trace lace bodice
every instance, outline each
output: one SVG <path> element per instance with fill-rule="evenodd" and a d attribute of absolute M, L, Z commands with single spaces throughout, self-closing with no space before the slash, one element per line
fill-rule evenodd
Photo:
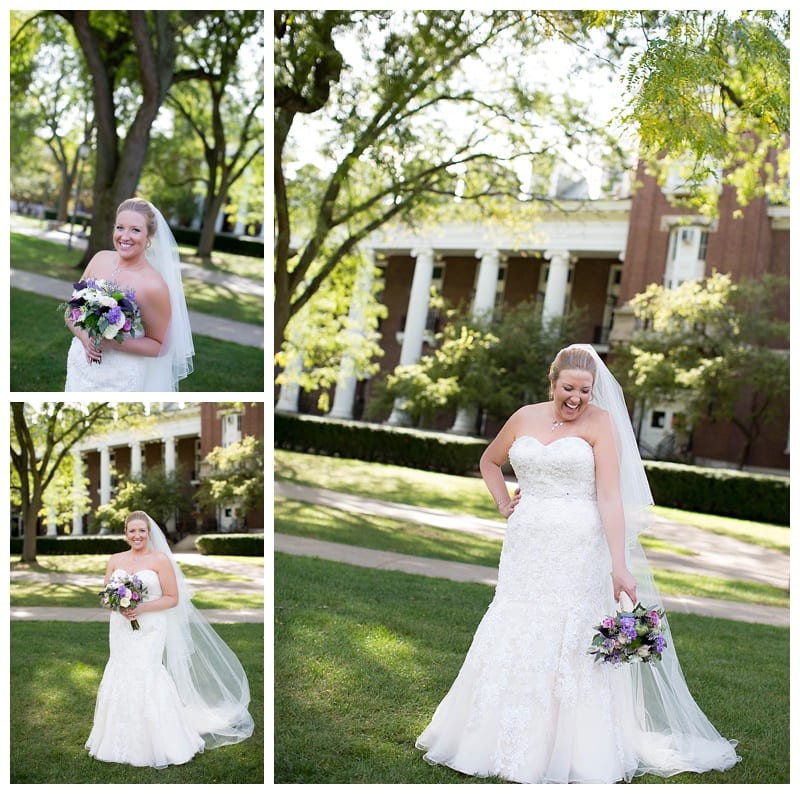
<path fill-rule="evenodd" d="M 509 452 L 509 458 L 517 478 L 523 498 L 563 498 L 594 499 L 596 494 L 593 451 L 588 442 L 581 437 L 573 436 L 561 437 L 545 445 L 531 436 L 520 436 L 514 442 Z"/>

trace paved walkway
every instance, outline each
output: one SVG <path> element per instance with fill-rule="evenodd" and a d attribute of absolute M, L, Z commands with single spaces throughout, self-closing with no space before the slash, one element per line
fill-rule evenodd
<path fill-rule="evenodd" d="M 201 313 L 190 311 L 189 316 L 193 334 L 206 336 L 253 347 L 264 348 L 264 326 L 240 322 Z M 52 297 L 61 301 L 67 300 L 73 287 L 70 282 L 29 272 L 12 269 L 10 285 L 14 288 Z M 181 262 L 183 276 L 222 286 L 233 292 L 265 295 L 264 283 L 210 270 Z M 59 229 L 45 230 L 20 223 L 14 224 L 12 216 L 11 230 L 65 244 L 70 237 Z M 73 235 L 73 247 L 83 250 L 86 246 L 86 241 Z"/>
<path fill-rule="evenodd" d="M 181 563 L 236 575 L 244 579 L 231 581 L 188 578 L 189 584 L 194 592 L 209 591 L 251 594 L 264 594 L 264 566 L 204 556 L 192 548 L 193 538 L 189 537 L 178 544 L 175 551 L 175 559 Z M 96 608 L 21 607 L 15 606 L 10 609 L 11 620 L 89 622 L 108 621 L 108 612 L 100 607 Z M 63 574 L 53 575 L 42 572 L 12 571 L 10 575 L 11 582 L 36 582 L 48 585 L 64 585 L 74 588 L 84 588 L 99 591 L 98 577 L 81 574 Z M 238 609 L 205 609 L 201 611 L 211 623 L 264 623 L 264 609 Z"/>
<path fill-rule="evenodd" d="M 765 583 L 785 589 L 789 588 L 789 559 L 786 555 L 693 527 L 658 518 L 648 534 L 693 552 L 691 556 L 659 551 L 648 551 L 648 559 L 656 567 L 692 574 Z M 360 566 L 394 570 L 464 582 L 477 582 L 493 586 L 496 582 L 496 568 L 417 557 L 275 533 L 273 550 L 290 554 L 318 557 Z M 504 522 L 483 520 L 468 516 L 397 504 L 284 482 L 274 482 L 275 496 L 324 505 L 361 514 L 376 515 L 499 539 L 503 536 Z M 728 618 L 734 620 L 784 626 L 789 625 L 789 609 L 686 596 L 663 596 L 665 607 L 672 611 Z"/>

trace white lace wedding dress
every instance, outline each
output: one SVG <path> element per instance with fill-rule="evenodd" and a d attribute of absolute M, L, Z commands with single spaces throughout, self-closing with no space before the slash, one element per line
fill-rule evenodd
<path fill-rule="evenodd" d="M 685 770 L 727 769 L 737 761 L 732 743 L 720 736 L 692 700 L 691 718 L 704 725 L 702 734 L 652 733 L 644 707 L 635 697 L 629 668 L 596 663 L 587 653 L 598 620 L 616 611 L 609 573 L 610 559 L 596 501 L 593 450 L 584 439 L 566 436 L 546 445 L 525 435 L 514 442 L 509 454 L 523 497 L 509 519 L 501 555 L 495 596 L 480 624 L 458 676 L 416 743 L 429 763 L 446 765 L 472 776 L 492 776 L 525 783 L 614 782 L 648 772 L 667 776 Z"/>
<path fill-rule="evenodd" d="M 74 336 L 68 353 L 65 392 L 137 392 L 145 390 L 145 379 L 147 363 L 147 357 L 129 353 L 115 349 L 104 350 L 101 363 L 88 363 L 83 344 Z"/>
<path fill-rule="evenodd" d="M 205 742 L 182 702 L 174 682 L 161 661 L 165 643 L 166 611 L 144 612 L 138 619 L 140 630 L 133 630 L 129 621 L 116 611 L 111 611 L 109 636 L 110 654 L 97 695 L 93 727 L 85 746 L 91 756 L 101 761 L 160 768 L 185 763 L 204 750 Z M 155 600 L 161 596 L 159 577 L 153 570 L 143 570 L 137 574 L 149 590 L 144 600 Z"/>

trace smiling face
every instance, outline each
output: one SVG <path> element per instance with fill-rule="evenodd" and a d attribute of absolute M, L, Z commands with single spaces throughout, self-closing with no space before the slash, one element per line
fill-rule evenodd
<path fill-rule="evenodd" d="M 121 259 L 134 262 L 144 256 L 148 240 L 147 219 L 143 214 L 130 210 L 124 210 L 117 215 L 113 235 L 114 246 Z"/>
<path fill-rule="evenodd" d="M 125 536 L 126 540 L 133 551 L 144 551 L 147 547 L 149 535 L 149 529 L 148 524 L 145 520 L 139 519 L 130 519 L 126 525 L 125 530 Z"/>
<path fill-rule="evenodd" d="M 552 384 L 554 420 L 567 422 L 575 420 L 585 411 L 590 402 L 593 383 L 593 373 L 578 369 L 566 369 L 561 371 L 556 379 Z"/>

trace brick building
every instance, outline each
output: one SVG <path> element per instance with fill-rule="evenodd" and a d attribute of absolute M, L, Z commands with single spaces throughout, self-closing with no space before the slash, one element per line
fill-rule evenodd
<path fill-rule="evenodd" d="M 526 300 L 535 300 L 545 316 L 559 316 L 580 306 L 588 319 L 577 342 L 592 343 L 601 356 L 613 355 L 613 343 L 626 338 L 632 330 L 632 317 L 626 303 L 652 283 L 675 286 L 686 280 L 703 278 L 714 270 L 730 274 L 735 280 L 767 274 L 789 275 L 789 210 L 759 199 L 742 209 L 741 217 L 734 217 L 735 192 L 726 186 L 721 193 L 719 218 L 712 220 L 675 207 L 657 183 L 641 167 L 636 179 L 640 186 L 632 197 L 594 200 L 579 196 L 561 198 L 558 208 L 544 208 L 540 218 L 527 229 L 506 229 L 501 225 L 468 223 L 441 225 L 419 234 L 400 227 L 384 228 L 366 241 L 384 283 L 380 299 L 389 311 L 381 325 L 383 356 L 379 364 L 384 373 L 401 364 L 414 364 L 429 348 L 440 319 L 428 309 L 431 286 L 451 305 L 468 305 L 475 315 Z M 692 451 L 698 463 L 724 466 L 736 462 L 744 440 L 734 426 L 716 426 L 695 428 Z M 788 469 L 788 404 L 784 416 L 767 428 L 752 449 L 748 469 L 784 472 Z M 344 369 L 335 391 L 331 417 L 361 419 L 371 383 L 346 373 Z M 679 406 L 648 406 L 642 416 L 634 417 L 644 455 L 656 449 Z M 296 388 L 283 387 L 275 410 L 292 411 L 308 409 Z M 460 411 L 448 428 L 454 432 L 475 433 L 474 417 Z M 775 311 L 778 316 L 788 320 L 788 294 Z M 391 424 L 403 424 L 402 413 L 394 411 L 387 421 Z M 359 297 L 355 294 L 350 317 L 357 318 Z"/>
<path fill-rule="evenodd" d="M 249 435 L 264 440 L 264 403 L 244 403 L 236 407 L 226 404 L 208 402 L 204 403 L 153 403 L 148 421 L 117 428 L 96 436 L 85 437 L 72 451 L 75 475 L 75 488 L 80 491 L 87 487 L 91 505 L 86 515 L 77 510 L 73 517 L 73 534 L 83 534 L 87 528 L 89 515 L 93 509 L 111 501 L 119 481 L 161 465 L 168 472 L 179 470 L 194 494 L 203 478 L 202 462 L 214 448 L 228 446 Z M 178 516 L 172 530 L 181 534 L 198 532 L 231 531 L 246 524 L 247 528 L 264 528 L 264 506 L 245 516 L 237 516 L 235 506 L 219 505 L 216 514 L 201 513 L 197 508 L 194 515 Z M 47 532 L 55 535 L 56 528 L 52 525 Z"/>

